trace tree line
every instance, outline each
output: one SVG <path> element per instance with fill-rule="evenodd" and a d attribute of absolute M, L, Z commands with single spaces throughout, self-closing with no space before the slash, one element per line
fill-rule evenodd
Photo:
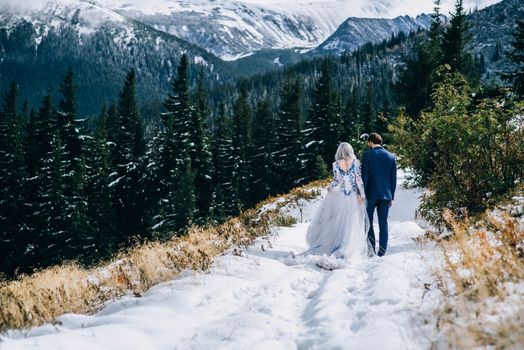
<path fill-rule="evenodd" d="M 68 71 L 59 87 L 60 99 L 55 104 L 50 91 L 44 96 L 38 109 L 32 109 L 26 101 L 20 106 L 19 90 L 15 81 L 3 95 L 3 105 L 0 114 L 0 184 L 1 270 L 8 276 L 29 272 L 69 260 L 78 260 L 86 264 L 94 263 L 135 242 L 152 239 L 167 239 L 173 235 L 181 234 L 191 224 L 206 225 L 224 221 L 270 195 L 287 192 L 292 187 L 326 176 L 327 164 L 331 163 L 337 143 L 344 138 L 340 98 L 333 87 L 330 60 L 325 60 L 315 82 L 311 97 L 311 106 L 305 111 L 302 106 L 303 92 L 301 80 L 290 75 L 280 90 L 279 102 L 275 109 L 267 95 L 253 102 L 246 82 L 239 84 L 237 95 L 231 104 L 221 103 L 215 116 L 209 105 L 203 72 L 198 78 L 194 88 L 190 88 L 188 56 L 183 55 L 179 63 L 176 76 L 171 82 L 171 91 L 165 98 L 161 122 L 152 138 L 144 138 L 144 128 L 136 97 L 137 82 L 135 69 L 129 71 L 120 91 L 117 102 L 103 107 L 94 121 L 86 122 L 78 119 L 76 108 L 76 86 L 73 69 Z"/>
<path fill-rule="evenodd" d="M 454 12 L 452 13 L 447 26 L 443 26 L 440 10 L 440 0 L 435 0 L 435 5 L 432 24 L 426 35 L 415 46 L 413 55 L 405 61 L 396 87 L 399 104 L 405 107 L 408 114 L 417 117 L 422 110 L 432 105 L 431 94 L 434 84 L 438 82 L 437 71 L 438 67 L 447 64 L 454 70 L 466 76 L 472 85 L 479 86 L 485 67 L 483 56 L 471 53 L 468 49 L 471 40 L 470 25 L 461 0 L 457 0 Z"/>
<path fill-rule="evenodd" d="M 512 195 L 524 181 L 524 147 L 521 141 L 524 136 L 522 113 L 524 109 L 524 21 L 517 21 L 510 50 L 506 53 L 513 64 L 506 72 L 500 72 L 500 78 L 510 84 L 487 88 L 479 85 L 478 77 L 472 66 L 472 54 L 467 50 L 468 26 L 463 13 L 462 0 L 457 0 L 455 11 L 447 28 L 442 28 L 439 21 L 435 20 L 431 28 L 428 39 L 419 46 L 415 57 L 408 60 L 401 81 L 405 99 L 405 107 L 390 128 L 396 143 L 396 149 L 402 157 L 405 166 L 410 167 L 413 184 L 431 189 L 422 198 L 421 213 L 431 222 L 438 225 L 444 223 L 443 210 L 447 209 L 459 218 L 478 213 L 496 205 L 504 198 Z M 440 1 L 436 0 L 437 10 Z"/>

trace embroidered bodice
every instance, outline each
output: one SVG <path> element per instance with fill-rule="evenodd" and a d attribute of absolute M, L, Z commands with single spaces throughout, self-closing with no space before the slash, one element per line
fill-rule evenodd
<path fill-rule="evenodd" d="M 350 196 L 349 195 L 354 192 L 360 197 L 365 198 L 364 187 L 361 172 L 360 162 L 356 158 L 349 169 L 345 171 L 339 166 L 338 162 L 333 162 L 333 179 L 328 187 L 334 190 L 338 189 L 346 195 Z"/>

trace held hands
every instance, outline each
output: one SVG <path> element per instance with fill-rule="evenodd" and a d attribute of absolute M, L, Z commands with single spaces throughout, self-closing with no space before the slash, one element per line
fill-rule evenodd
<path fill-rule="evenodd" d="M 363 203 L 364 205 L 364 198 L 360 196 L 358 196 L 358 203 L 362 205 Z"/>

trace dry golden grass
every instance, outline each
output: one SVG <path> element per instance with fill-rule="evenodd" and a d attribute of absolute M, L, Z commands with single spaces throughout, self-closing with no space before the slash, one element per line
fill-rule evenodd
<path fill-rule="evenodd" d="M 289 227 L 297 223 L 298 221 L 299 220 L 295 217 L 290 215 L 282 214 L 276 216 L 270 223 L 276 226 Z"/>
<path fill-rule="evenodd" d="M 458 223 L 448 212 L 446 219 L 454 232 L 450 240 L 440 242 L 444 257 L 444 271 L 440 276 L 441 286 L 445 297 L 445 301 L 438 313 L 438 329 L 444 337 L 437 348 L 446 348 L 469 349 L 481 347 L 491 347 L 497 349 L 524 349 L 524 223 L 521 219 L 510 216 L 509 213 L 494 215 L 488 212 L 474 225 L 467 220 Z"/>
<path fill-rule="evenodd" d="M 319 195 L 318 187 L 326 186 L 329 180 L 320 180 L 298 188 L 293 189 L 290 193 L 269 198 L 258 204 L 256 208 L 247 210 L 217 226 L 211 227 L 191 226 L 185 236 L 173 238 L 166 242 L 151 242 L 136 246 L 119 253 L 109 262 L 93 268 L 85 269 L 73 263 L 52 267 L 14 281 L 5 282 L 0 285 L 0 330 L 25 328 L 53 321 L 57 316 L 67 313 L 90 313 L 96 311 L 105 301 L 132 293 L 139 296 L 153 286 L 177 277 L 181 271 L 186 269 L 205 270 L 209 268 L 215 257 L 232 248 L 238 249 L 251 245 L 256 238 L 270 235 L 270 226 L 289 225 L 294 221 L 278 209 L 285 205 L 298 205 L 299 201 L 313 199 Z M 276 203 L 275 208 L 262 210 L 264 205 Z"/>

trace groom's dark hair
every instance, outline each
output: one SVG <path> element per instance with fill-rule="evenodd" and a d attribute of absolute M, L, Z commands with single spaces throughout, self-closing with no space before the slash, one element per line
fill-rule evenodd
<path fill-rule="evenodd" d="M 377 133 L 371 133 L 369 136 L 367 141 L 373 143 L 373 144 L 382 145 L 383 141 L 382 137 Z"/>

